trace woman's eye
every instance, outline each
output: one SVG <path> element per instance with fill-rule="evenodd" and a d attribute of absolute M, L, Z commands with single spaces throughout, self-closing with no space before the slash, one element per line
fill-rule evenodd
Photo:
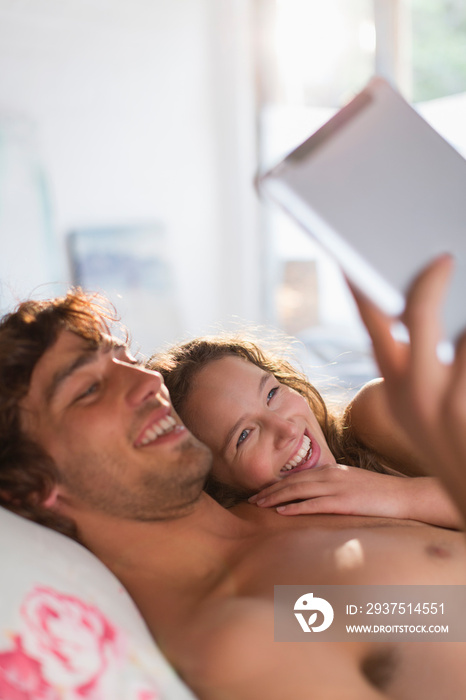
<path fill-rule="evenodd" d="M 278 391 L 279 387 L 278 386 L 273 388 L 268 392 L 267 397 L 267 402 L 268 404 Z"/>
<path fill-rule="evenodd" d="M 244 429 L 239 436 L 237 443 L 237 447 L 247 438 L 250 432 L 250 430 L 248 429 Z"/>

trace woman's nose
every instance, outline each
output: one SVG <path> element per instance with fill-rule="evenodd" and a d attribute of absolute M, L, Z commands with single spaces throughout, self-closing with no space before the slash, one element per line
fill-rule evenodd
<path fill-rule="evenodd" d="M 272 418 L 272 427 L 274 434 L 274 442 L 276 447 L 281 447 L 297 437 L 298 433 L 298 429 L 295 423 L 289 419 L 278 414 L 274 414 Z"/>

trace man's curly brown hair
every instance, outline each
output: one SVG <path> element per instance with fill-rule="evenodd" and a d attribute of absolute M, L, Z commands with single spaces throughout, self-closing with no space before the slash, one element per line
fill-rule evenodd
<path fill-rule="evenodd" d="M 72 521 L 47 508 L 43 504 L 59 480 L 58 470 L 53 461 L 40 446 L 26 436 L 21 427 L 20 402 L 27 395 L 35 366 L 42 356 L 56 341 L 60 332 L 64 330 L 72 331 L 93 345 L 99 345 L 104 334 L 109 334 L 111 325 L 116 319 L 114 311 L 106 301 L 96 295 L 87 294 L 78 289 L 72 289 L 63 297 L 42 301 L 25 301 L 0 320 L 0 505 L 27 518 L 50 527 L 77 539 L 76 526 Z"/>

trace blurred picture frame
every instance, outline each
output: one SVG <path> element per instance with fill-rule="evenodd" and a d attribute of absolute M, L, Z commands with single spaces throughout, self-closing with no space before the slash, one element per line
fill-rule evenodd
<path fill-rule="evenodd" d="M 71 231 L 68 237 L 67 246 L 72 284 L 90 292 L 96 292 L 105 295 L 116 308 L 124 323 L 144 354 L 150 354 L 166 343 L 174 340 L 180 334 L 179 312 L 174 281 L 173 268 L 168 249 L 166 229 L 161 222 L 143 224 L 85 227 Z"/>

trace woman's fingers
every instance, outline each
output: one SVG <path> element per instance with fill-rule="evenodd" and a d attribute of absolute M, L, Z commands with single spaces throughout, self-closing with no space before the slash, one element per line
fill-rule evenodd
<path fill-rule="evenodd" d="M 364 294 L 348 281 L 351 290 L 359 310 L 362 320 L 368 331 L 373 344 L 374 354 L 381 372 L 384 377 L 390 377 L 392 381 L 395 380 L 404 367 L 406 358 L 406 348 L 393 338 L 392 330 L 394 319 L 384 313 Z"/>
<path fill-rule="evenodd" d="M 278 482 L 262 490 L 247 500 L 251 503 L 266 507 L 298 499 L 304 499 L 313 498 L 326 494 L 331 490 L 335 490 L 335 484 L 341 481 L 342 472 L 348 472 L 351 468 L 344 465 L 326 464 L 307 470 L 305 470 L 291 474 Z"/>
<path fill-rule="evenodd" d="M 442 381 L 444 377 L 441 364 L 438 360 L 438 346 L 443 337 L 443 330 L 441 321 L 443 304 L 447 288 L 447 284 L 451 275 L 453 262 L 451 256 L 444 255 L 438 258 L 425 268 L 413 283 L 408 293 L 406 307 L 403 318 L 410 334 L 410 365 L 409 370 L 411 378 L 415 385 L 425 386 L 427 381 Z M 434 366 L 437 371 L 432 374 Z"/>
<path fill-rule="evenodd" d="M 459 397 L 457 399 L 462 407 L 464 407 L 466 403 L 466 330 L 458 340 L 456 347 L 455 359 L 452 366 L 450 391 Z"/>
<path fill-rule="evenodd" d="M 445 430 L 448 436 L 448 443 L 450 448 L 456 452 L 466 455 L 466 331 L 458 340 L 456 347 L 455 359 L 452 365 L 450 374 L 449 385 L 444 395 L 442 406 L 442 410 L 445 418 L 444 422 Z M 457 428 L 462 425 L 463 430 Z"/>
<path fill-rule="evenodd" d="M 343 512 L 344 510 L 340 510 L 338 506 L 338 500 L 330 496 L 323 496 L 312 499 L 308 499 L 297 503 L 292 503 L 276 507 L 277 512 L 283 515 L 301 515 L 318 514 Z"/>
<path fill-rule="evenodd" d="M 255 500 L 249 500 L 259 506 L 268 507 L 299 499 L 311 499 L 316 497 L 322 495 L 322 490 L 323 484 L 320 482 L 308 482 L 303 483 L 301 482 L 284 485 L 281 488 L 263 495 L 259 494 Z"/>
<path fill-rule="evenodd" d="M 443 255 L 436 259 L 421 272 L 412 284 L 408 293 L 405 311 L 402 318 L 409 332 L 410 340 L 409 344 L 397 341 L 392 335 L 393 319 L 387 316 L 353 286 L 352 290 L 362 318 L 373 341 L 374 352 L 381 371 L 386 380 L 386 389 L 392 411 L 400 421 L 411 423 L 417 427 L 432 425 L 439 413 L 442 393 L 446 385 L 449 369 L 438 359 L 438 348 L 442 335 L 441 312 L 448 281 L 451 275 L 453 261 L 450 255 Z"/>

